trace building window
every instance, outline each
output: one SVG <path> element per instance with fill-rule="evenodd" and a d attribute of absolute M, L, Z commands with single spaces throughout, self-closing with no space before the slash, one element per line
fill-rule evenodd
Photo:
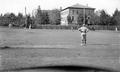
<path fill-rule="evenodd" d="M 72 14 L 74 14 L 74 10 L 72 10 Z"/>
<path fill-rule="evenodd" d="M 74 21 L 74 16 L 72 16 L 72 21 Z"/>
<path fill-rule="evenodd" d="M 89 10 L 89 14 L 91 14 L 91 10 Z"/>
<path fill-rule="evenodd" d="M 79 14 L 78 10 L 77 9 L 76 14 Z"/>

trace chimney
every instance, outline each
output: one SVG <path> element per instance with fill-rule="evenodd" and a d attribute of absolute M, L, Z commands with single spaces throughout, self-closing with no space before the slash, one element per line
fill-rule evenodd
<path fill-rule="evenodd" d="M 60 11 L 62 11 L 62 7 L 60 7 Z"/>
<path fill-rule="evenodd" d="M 88 7 L 88 4 L 85 5 Z"/>

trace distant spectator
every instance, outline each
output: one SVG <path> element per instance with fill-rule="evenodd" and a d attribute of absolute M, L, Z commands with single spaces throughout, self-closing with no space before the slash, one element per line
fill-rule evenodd
<path fill-rule="evenodd" d="M 119 28 L 115 27 L 115 31 L 118 31 L 118 29 Z"/>
<path fill-rule="evenodd" d="M 31 23 L 29 26 L 29 29 L 31 29 Z"/>
<path fill-rule="evenodd" d="M 8 26 L 9 26 L 10 29 L 12 26 L 11 22 Z"/>

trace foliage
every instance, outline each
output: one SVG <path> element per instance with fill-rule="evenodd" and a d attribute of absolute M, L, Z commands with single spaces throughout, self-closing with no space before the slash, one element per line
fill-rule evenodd
<path fill-rule="evenodd" d="M 61 12 L 57 9 L 52 9 L 54 10 L 49 11 L 49 16 L 50 24 L 57 25 L 59 25 L 61 20 L 60 13 Z"/>
<path fill-rule="evenodd" d="M 7 13 L 5 14 L 0 16 L 0 25 L 5 26 L 9 26 L 7 25 L 11 23 L 12 24 L 14 25 L 12 26 L 20 26 L 20 24 L 24 24 L 25 20 L 22 14 L 20 12 L 17 17 L 14 13 Z"/>
<path fill-rule="evenodd" d="M 111 22 L 112 17 L 108 14 L 107 13 L 105 10 L 101 10 L 101 11 L 98 12 L 98 11 L 95 12 L 93 16 L 91 16 L 91 20 L 90 18 L 92 24 L 97 25 L 107 25 L 107 26 L 112 24 L 112 20 Z"/>
<path fill-rule="evenodd" d="M 38 6 L 37 12 L 35 16 L 35 24 L 42 24 L 42 12 L 40 6 Z"/>
<path fill-rule="evenodd" d="M 23 26 L 25 23 L 25 18 L 22 13 L 18 13 L 17 17 L 16 15 L 16 20 L 15 24 L 19 26 Z"/>
<path fill-rule="evenodd" d="M 49 16 L 47 11 L 43 11 L 45 12 L 42 12 L 42 22 L 40 23 L 45 24 L 49 24 Z"/>
<path fill-rule="evenodd" d="M 119 9 L 116 9 L 112 17 L 111 21 L 112 25 L 120 25 L 120 11 L 117 10 Z"/>
<path fill-rule="evenodd" d="M 83 15 L 79 14 L 77 19 L 77 23 L 80 25 L 81 24 L 83 24 L 84 19 Z"/>
<path fill-rule="evenodd" d="M 100 20 L 100 24 L 103 25 L 109 25 L 110 23 L 111 18 L 110 15 L 109 15 L 103 10 L 101 11 Z"/>
<path fill-rule="evenodd" d="M 38 6 L 37 12 L 35 16 L 35 24 L 41 24 L 39 25 L 44 24 L 49 24 L 49 18 L 48 11 L 46 10 L 41 10 L 40 6 Z"/>
<path fill-rule="evenodd" d="M 99 25 L 100 23 L 100 15 L 99 17 L 96 13 L 92 16 L 91 16 L 90 20 L 91 24 L 95 25 Z"/>

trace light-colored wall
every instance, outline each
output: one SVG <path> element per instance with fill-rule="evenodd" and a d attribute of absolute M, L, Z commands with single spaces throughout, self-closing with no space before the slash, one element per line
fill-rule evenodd
<path fill-rule="evenodd" d="M 74 16 L 74 20 L 73 23 L 77 24 L 77 19 L 79 14 L 84 16 L 84 14 L 88 15 L 89 16 L 93 15 L 94 11 L 93 9 L 87 9 L 83 10 L 85 9 L 71 9 L 69 10 L 70 12 L 70 16 Z M 73 11 L 73 10 L 74 10 L 74 14 Z"/>
<path fill-rule="evenodd" d="M 65 9 L 67 10 L 61 11 L 61 25 L 68 25 L 67 18 L 67 17 L 69 13 L 69 9 Z"/>
<path fill-rule="evenodd" d="M 69 15 L 72 17 L 73 16 L 74 17 L 74 21 L 71 23 L 76 24 L 77 24 L 78 15 L 81 14 L 79 15 L 84 15 L 84 11 L 86 15 L 90 16 L 94 14 L 94 10 L 92 9 L 84 9 L 86 10 L 82 9 L 67 9 L 61 12 L 61 19 L 62 17 L 61 21 L 61 25 L 68 25 L 67 18 L 68 14 Z M 73 12 L 74 10 L 74 14 Z"/>
<path fill-rule="evenodd" d="M 73 15 L 74 19 L 73 23 L 77 24 L 77 19 L 79 14 L 83 14 L 83 10 L 81 9 L 70 9 L 70 16 L 72 17 Z M 74 11 L 74 12 L 73 13 L 73 11 Z"/>

